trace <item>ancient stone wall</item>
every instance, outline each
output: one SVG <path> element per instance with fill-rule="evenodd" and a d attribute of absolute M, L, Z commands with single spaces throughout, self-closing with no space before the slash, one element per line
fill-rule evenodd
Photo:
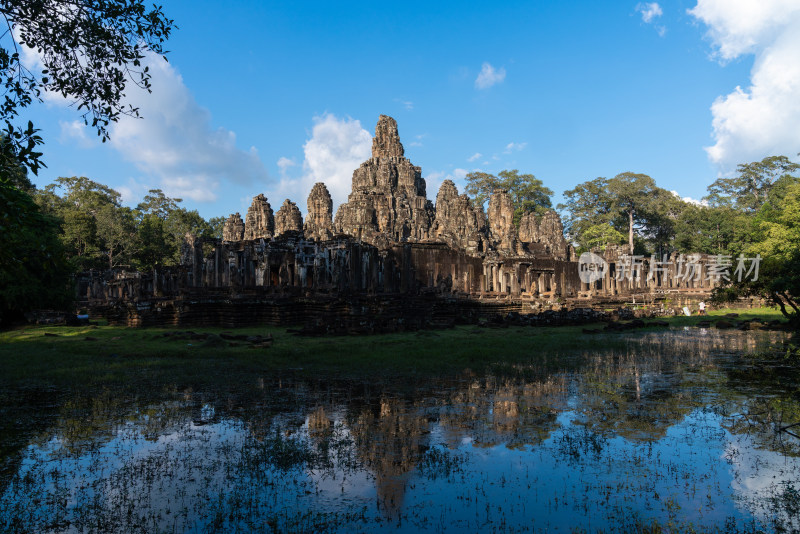
<path fill-rule="evenodd" d="M 245 224 L 244 239 L 249 240 L 257 239 L 261 238 L 268 239 L 273 237 L 275 230 L 275 223 L 272 209 L 264 194 L 260 194 L 254 197 L 246 215 Z"/>
<path fill-rule="evenodd" d="M 514 205 L 508 192 L 496 189 L 490 197 L 486 214 L 448 180 L 441 185 L 435 207 L 427 198 L 422 171 L 405 157 L 395 120 L 382 114 L 376 127 L 371 157 L 353 172 L 351 194 L 332 219 L 332 199 L 324 183 L 315 184 L 308 198 L 308 216 L 304 225 L 299 208 L 288 198 L 275 215 L 263 193 L 254 197 L 244 222 L 237 212 L 225 220 L 222 241 L 187 235 L 181 250 L 181 267 L 144 273 L 111 272 L 83 279 L 78 285 L 78 299 L 135 321 L 218 321 L 222 323 L 252 320 L 302 322 L 302 314 L 329 313 L 336 308 L 352 317 L 362 313 L 354 302 L 369 302 L 370 313 L 404 314 L 405 320 L 420 320 L 447 305 L 487 310 L 486 302 L 496 302 L 498 310 L 586 305 L 590 302 L 642 301 L 670 292 L 706 296 L 715 285 L 702 273 L 688 281 L 678 277 L 681 266 L 676 258 L 672 266 L 647 270 L 665 261 L 638 257 L 640 268 L 632 271 L 621 248 L 606 249 L 604 277 L 590 284 L 581 281 L 578 260 L 563 234 L 563 227 L 557 212 L 525 213 L 518 227 L 514 225 Z M 696 260 L 705 273 L 714 259 L 704 256 Z"/>
<path fill-rule="evenodd" d="M 538 257 L 550 257 L 562 260 L 570 260 L 573 255 L 572 248 L 565 239 L 562 225 L 559 215 L 551 209 L 540 216 L 532 212 L 527 213 L 522 216 L 518 232 L 519 240 L 523 247 L 524 252 L 531 253 Z M 540 246 L 531 246 L 533 243 Z"/>
<path fill-rule="evenodd" d="M 233 242 L 242 240 L 244 237 L 244 223 L 239 213 L 237 212 L 229 216 L 224 223 L 223 228 L 223 241 Z"/>
<path fill-rule="evenodd" d="M 290 232 L 303 233 L 303 225 L 302 216 L 299 209 L 294 202 L 286 199 L 281 207 L 275 216 L 275 233 L 276 237 L 280 237 Z"/>
<path fill-rule="evenodd" d="M 326 240 L 333 237 L 332 204 L 332 200 L 329 192 L 324 183 L 318 182 L 313 187 L 309 195 L 307 203 L 308 211 L 304 228 L 304 234 L 307 239 L 318 240 Z"/>
<path fill-rule="evenodd" d="M 396 121 L 390 117 L 381 114 L 372 147 L 372 158 L 364 162 L 354 171 L 352 179 L 352 191 L 348 198 L 348 202 L 339 207 L 334 222 L 334 232 L 349 235 L 362 241 L 386 249 L 391 242 L 412 242 L 427 239 L 434 216 L 432 203 L 426 198 L 426 186 L 420 169 L 403 156 L 404 150 L 399 138 Z"/>
<path fill-rule="evenodd" d="M 508 192 L 504 190 L 496 189 L 490 197 L 487 212 L 488 226 L 492 244 L 499 252 L 506 254 L 512 254 L 516 252 L 517 234 L 516 228 L 513 222 L 514 210 L 512 199 Z"/>
<path fill-rule="evenodd" d="M 475 207 L 467 195 L 459 195 L 455 184 L 450 180 L 445 180 L 442 184 L 436 198 L 435 217 L 430 234 L 431 239 L 442 242 L 455 249 L 464 251 L 472 255 L 480 255 L 488 250 L 488 239 L 485 215 L 480 207 Z"/>
<path fill-rule="evenodd" d="M 717 259 L 714 255 L 698 254 L 674 254 L 658 257 L 654 255 L 650 256 L 632 255 L 628 253 L 629 249 L 628 245 L 608 246 L 604 253 L 596 252 L 606 263 L 602 278 L 590 284 L 582 283 L 581 290 L 586 297 L 615 297 L 648 293 L 659 295 L 709 295 L 721 281 L 721 275 L 714 275 Z"/>

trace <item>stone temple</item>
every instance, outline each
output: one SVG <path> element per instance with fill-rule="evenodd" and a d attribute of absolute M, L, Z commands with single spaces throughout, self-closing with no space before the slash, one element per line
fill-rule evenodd
<path fill-rule="evenodd" d="M 452 180 L 443 182 L 433 203 L 428 197 L 422 170 L 406 157 L 395 119 L 381 114 L 375 130 L 371 157 L 352 172 L 352 192 L 334 215 L 331 197 L 324 183 L 315 183 L 309 195 L 305 222 L 297 205 L 287 198 L 275 213 L 265 195 L 256 195 L 243 221 L 239 212 L 226 218 L 221 241 L 187 235 L 181 252 L 182 266 L 149 273 L 116 272 L 81 277 L 78 290 L 81 304 L 114 322 L 129 324 L 189 324 L 204 323 L 230 325 L 261 323 L 297 324 L 332 315 L 360 324 L 384 317 L 396 321 L 444 321 L 509 312 L 523 313 L 617 302 L 667 289 L 707 293 L 710 288 L 703 280 L 685 282 L 680 288 L 665 276 L 614 280 L 616 252 L 610 249 L 610 267 L 603 278 L 590 284 L 581 282 L 574 250 L 565 238 L 560 218 L 554 210 L 541 215 L 526 213 L 518 226 L 514 224 L 512 199 L 507 191 L 497 190 L 491 195 L 486 212 L 458 191 Z"/>

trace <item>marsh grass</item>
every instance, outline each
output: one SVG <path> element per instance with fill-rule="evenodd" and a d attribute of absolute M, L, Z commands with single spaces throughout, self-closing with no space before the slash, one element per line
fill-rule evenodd
<path fill-rule="evenodd" d="M 194 384 L 208 386 L 222 376 L 227 383 L 238 377 L 246 378 L 256 373 L 281 373 L 297 376 L 316 376 L 323 373 L 360 379 L 366 376 L 393 377 L 421 374 L 450 374 L 467 368 L 482 373 L 489 366 L 534 363 L 547 367 L 557 367 L 561 364 L 554 356 L 588 350 L 599 345 L 611 349 L 624 347 L 623 334 L 607 333 L 588 335 L 582 331 L 593 324 L 584 326 L 483 328 L 467 325 L 445 330 L 321 338 L 299 337 L 279 327 L 250 327 L 238 329 L 206 328 L 189 330 L 213 334 L 233 331 L 237 334 L 273 336 L 274 342 L 271 348 L 253 348 L 247 345 L 209 343 L 164 336 L 178 329 L 160 328 L 131 328 L 108 326 L 66 327 L 28 327 L 0 332 L 0 385 L 22 387 L 61 386 L 103 384 L 128 384 L 135 387 L 158 383 Z M 713 310 L 708 317 L 674 317 L 667 320 L 676 327 L 696 325 L 699 321 L 720 318 L 732 310 Z M 781 318 L 777 310 L 764 308 L 740 313 L 741 321 L 756 318 L 765 321 Z"/>
<path fill-rule="evenodd" d="M 669 330 L 656 326 L 619 333 L 584 334 L 583 327 L 475 327 L 354 337 L 301 338 L 274 327 L 236 329 L 235 334 L 273 336 L 270 349 L 165 336 L 177 329 L 30 327 L 0 333 L 0 495 L 8 506 L 0 527 L 25 531 L 278 531 L 301 532 L 443 529 L 478 531 L 548 530 L 547 519 L 602 516 L 602 524 L 623 532 L 760 531 L 766 523 L 739 517 L 698 524 L 684 517 L 730 504 L 727 486 L 717 481 L 729 466 L 719 466 L 723 441 L 741 435 L 760 448 L 781 451 L 759 431 L 757 413 L 785 425 L 800 409 L 790 393 L 797 383 L 786 377 L 797 352 L 750 351 L 750 340 L 769 340 L 770 333 L 701 331 L 689 328 L 708 317 L 672 317 Z M 797 528 L 790 520 L 800 505 L 796 483 L 775 482 L 753 507 L 770 516 L 774 530 Z M 779 318 L 771 309 L 741 313 L 739 320 Z M 349 495 L 356 483 L 376 487 L 377 496 Z M 776 374 L 763 362 L 769 353 L 784 369 Z M 712 322 L 729 312 L 719 309 L 711 314 Z M 218 335 L 227 329 L 193 329 Z M 545 519 L 525 523 L 534 511 Z M 342 506 L 318 505 L 343 499 Z M 506 462 L 511 470 L 501 471 L 496 464 Z M 731 453 L 730 467 L 742 461 Z"/>

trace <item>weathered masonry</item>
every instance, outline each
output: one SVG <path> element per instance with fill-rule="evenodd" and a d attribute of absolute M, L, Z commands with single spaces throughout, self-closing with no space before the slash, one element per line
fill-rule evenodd
<path fill-rule="evenodd" d="M 624 301 L 639 294 L 653 295 L 661 291 L 708 294 L 709 282 L 676 284 L 664 275 L 646 279 L 640 272 L 628 279 L 615 280 L 619 251 L 611 251 L 606 277 L 591 284 L 581 282 L 574 250 L 565 238 L 558 213 L 525 214 L 517 227 L 513 222 L 514 207 L 508 191 L 496 190 L 490 198 L 486 212 L 462 194 L 449 179 L 440 186 L 435 205 L 428 199 L 421 169 L 406 159 L 394 118 L 382 115 L 378 121 L 370 158 L 353 172 L 351 195 L 334 216 L 331 197 L 324 183 L 315 183 L 308 198 L 305 222 L 296 204 L 287 198 L 276 213 L 263 193 L 255 197 L 243 220 L 238 212 L 227 217 L 222 240 L 204 240 L 187 234 L 182 250 L 180 268 L 164 268 L 151 273 L 87 273 L 79 279 L 78 292 L 84 306 L 128 324 L 175 323 L 198 321 L 234 324 L 257 321 L 300 322 L 318 313 L 387 313 L 408 308 L 424 318 L 445 305 L 458 309 L 531 311 L 566 306 L 580 306 L 603 301 Z"/>

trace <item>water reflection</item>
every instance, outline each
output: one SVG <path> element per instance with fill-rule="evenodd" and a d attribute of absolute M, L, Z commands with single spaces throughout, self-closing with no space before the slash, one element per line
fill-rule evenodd
<path fill-rule="evenodd" d="M 107 390 L 67 399 L 23 447 L 6 455 L 2 489 L 0 530 L 72 532 L 93 531 L 419 531 L 620 530 L 638 530 L 656 523 L 669 528 L 799 528 L 796 511 L 800 510 L 798 441 L 765 418 L 764 413 L 791 417 L 791 389 L 766 391 L 740 376 L 748 361 L 741 355 L 782 340 L 782 334 L 758 332 L 724 332 L 693 329 L 629 336 L 625 350 L 598 349 L 589 353 L 549 355 L 550 365 L 511 366 L 500 362 L 487 376 L 470 373 L 403 384 L 255 377 L 252 384 L 235 385 L 212 392 L 164 388 L 145 398 Z"/>

